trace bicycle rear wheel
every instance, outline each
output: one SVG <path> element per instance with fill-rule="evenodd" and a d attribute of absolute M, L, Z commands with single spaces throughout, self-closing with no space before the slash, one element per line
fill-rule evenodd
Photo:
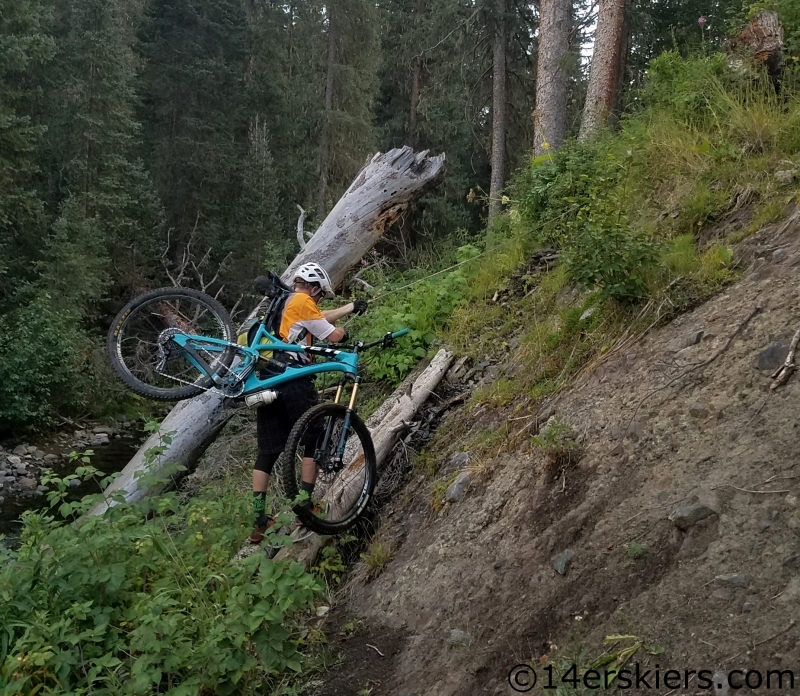
<path fill-rule="evenodd" d="M 210 343 L 203 345 L 203 338 L 214 338 L 229 342 L 235 341 L 233 327 L 229 315 L 219 302 L 202 292 L 180 288 L 166 288 L 152 291 L 133 300 L 122 309 L 113 322 L 107 338 L 107 347 L 111 363 L 118 377 L 134 392 L 155 400 L 173 401 L 192 397 L 213 386 L 212 381 L 188 359 L 187 353 L 176 343 L 169 338 L 176 334 L 194 334 L 198 337 L 193 343 L 196 352 L 216 373 L 224 373 L 224 369 L 230 366 L 235 354 L 235 348 L 221 348 Z"/>
<path fill-rule="evenodd" d="M 340 444 L 347 410 L 344 405 L 327 403 L 313 407 L 302 416 L 293 427 L 281 459 L 281 466 L 285 493 L 292 501 L 299 493 L 304 458 L 314 460 L 317 476 L 314 492 L 309 506 L 296 505 L 294 511 L 307 529 L 322 534 L 339 534 L 353 526 L 365 509 L 371 498 L 377 479 L 377 468 L 373 444 L 367 427 L 356 414 L 352 414 L 342 463 L 337 465 L 335 460 Z"/>

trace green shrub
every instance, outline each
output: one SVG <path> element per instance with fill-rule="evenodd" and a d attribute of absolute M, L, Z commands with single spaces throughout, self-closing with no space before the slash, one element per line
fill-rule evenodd
<path fill-rule="evenodd" d="M 605 225 L 594 221 L 586 224 L 570 243 L 565 260 L 573 278 L 584 287 L 601 290 L 601 295 L 621 301 L 630 301 L 642 298 L 645 293 L 648 272 L 658 258 L 658 247 L 642 235 L 635 234 L 622 224 L 609 219 Z"/>
<path fill-rule="evenodd" d="M 301 634 L 296 615 L 310 606 L 321 588 L 319 582 L 295 563 L 275 563 L 260 553 L 235 562 L 248 518 L 248 499 L 229 484 L 222 490 L 217 489 L 180 506 L 174 493 L 136 504 L 119 503 L 102 517 L 89 518 L 80 524 L 63 524 L 44 512 L 25 512 L 21 545 L 17 551 L 0 549 L 0 694 L 43 693 L 90 693 L 99 695 L 261 694 L 269 692 L 270 679 L 302 669 Z M 101 497 L 94 495 L 75 505 L 62 502 L 69 480 L 52 479 L 51 501 L 72 521 Z M 77 471 L 85 479 L 97 472 L 84 466 Z"/>
<path fill-rule="evenodd" d="M 88 340 L 78 327 L 75 317 L 68 313 L 55 311 L 47 295 L 41 294 L 15 311 L 0 317 L 0 435 L 5 435 L 49 424 L 55 412 L 79 407 L 85 398 L 83 362 L 89 348 Z"/>

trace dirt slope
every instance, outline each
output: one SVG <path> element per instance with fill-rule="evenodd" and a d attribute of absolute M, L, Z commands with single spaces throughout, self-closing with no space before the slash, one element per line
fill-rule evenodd
<path fill-rule="evenodd" d="M 603 652 L 603 636 L 630 632 L 665 650 L 655 657 L 641 649 L 629 662 L 681 669 L 795 669 L 800 683 L 800 620 L 800 448 L 798 444 L 800 381 L 797 375 L 769 396 L 770 371 L 755 367 L 760 352 L 800 327 L 800 226 L 768 228 L 749 238 L 738 252 L 748 269 L 740 281 L 699 308 L 659 330 L 604 365 L 561 399 L 556 412 L 584 439 L 581 460 L 561 470 L 551 468 L 523 436 L 516 450 L 500 455 L 488 480 L 472 485 L 465 498 L 434 518 L 429 511 L 430 481 L 414 479 L 387 518 L 387 529 L 401 544 L 383 573 L 371 583 L 355 586 L 346 611 L 364 621 L 367 635 L 346 640 L 347 655 L 371 655 L 372 666 L 360 672 L 345 665 L 320 694 L 355 694 L 369 686 L 373 696 L 442 696 L 513 693 L 506 681 L 510 668 L 519 662 L 570 661 L 583 648 L 583 666 Z M 506 411 L 459 412 L 443 425 L 452 433 L 447 449 L 437 453 L 441 471 L 476 431 L 506 427 L 514 434 L 527 422 Z M 699 487 L 710 508 L 706 517 L 681 529 L 669 517 L 680 505 L 693 505 L 690 495 Z M 633 415 L 644 396 L 721 349 L 738 326 L 758 304 L 763 307 L 716 360 L 649 397 Z M 553 569 L 557 556 L 568 549 L 574 555 L 564 577 Z M 382 657 L 364 644 L 389 646 Z M 632 690 L 628 693 L 666 693 L 670 689 Z"/>

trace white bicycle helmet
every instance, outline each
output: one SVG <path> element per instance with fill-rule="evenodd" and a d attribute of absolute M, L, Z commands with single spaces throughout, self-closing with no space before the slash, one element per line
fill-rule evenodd
<path fill-rule="evenodd" d="M 324 268 L 315 262 L 310 262 L 300 266 L 295 273 L 295 278 L 299 278 L 309 283 L 318 283 L 326 299 L 330 299 L 335 297 L 330 279 Z"/>

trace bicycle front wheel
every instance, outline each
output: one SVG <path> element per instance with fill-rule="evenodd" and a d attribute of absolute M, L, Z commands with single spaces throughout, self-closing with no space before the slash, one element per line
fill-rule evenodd
<path fill-rule="evenodd" d="M 304 470 L 308 481 L 310 473 L 316 476 L 316 483 L 312 500 L 306 505 L 295 506 L 294 511 L 307 529 L 322 534 L 339 534 L 352 527 L 367 507 L 373 493 L 377 478 L 377 469 L 374 449 L 368 428 L 355 413 L 351 414 L 349 427 L 345 433 L 347 410 L 344 405 L 327 403 L 313 407 L 298 420 L 292 430 L 282 457 L 282 474 L 286 496 L 293 500 L 299 493 Z M 337 461 L 344 437 L 344 455 Z"/>
<path fill-rule="evenodd" d="M 152 291 L 134 299 L 121 310 L 113 322 L 107 338 L 107 347 L 111 363 L 118 377 L 134 392 L 155 400 L 173 401 L 192 397 L 213 386 L 212 382 L 189 358 L 186 352 L 169 338 L 177 334 L 189 334 L 198 336 L 192 343 L 196 352 L 218 375 L 230 366 L 235 354 L 235 348 L 222 348 L 211 343 L 203 344 L 203 338 L 214 338 L 229 342 L 235 341 L 231 319 L 222 305 L 213 298 L 199 291 L 181 288 L 167 288 Z"/>

